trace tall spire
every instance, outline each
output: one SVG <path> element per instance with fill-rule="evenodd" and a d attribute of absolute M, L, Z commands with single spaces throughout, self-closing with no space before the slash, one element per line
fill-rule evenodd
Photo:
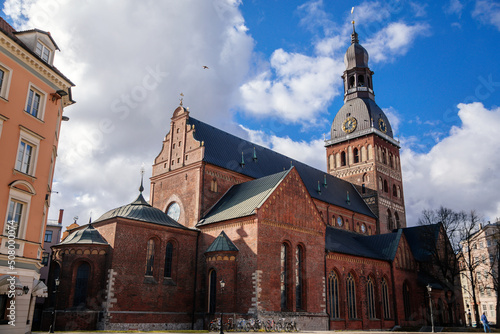
<path fill-rule="evenodd" d="M 139 188 L 140 193 L 142 194 L 143 190 L 144 190 L 143 183 L 143 176 L 145 172 L 144 163 L 143 163 L 141 167 L 140 174 L 141 172 L 141 184 Z"/>
<path fill-rule="evenodd" d="M 353 29 L 353 33 L 351 35 L 351 44 L 359 44 L 358 35 L 355 30 L 355 22 L 356 21 L 352 20 Z"/>

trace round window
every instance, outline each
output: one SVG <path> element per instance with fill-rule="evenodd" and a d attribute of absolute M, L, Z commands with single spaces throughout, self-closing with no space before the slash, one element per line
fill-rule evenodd
<path fill-rule="evenodd" d="M 178 203 L 174 202 L 171 204 L 170 204 L 167 210 L 167 214 L 168 216 L 176 221 L 178 221 L 178 220 L 180 216 L 180 207 Z"/>

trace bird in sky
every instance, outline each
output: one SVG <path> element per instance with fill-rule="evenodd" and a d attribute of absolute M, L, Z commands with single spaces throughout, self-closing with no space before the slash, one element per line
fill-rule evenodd
<path fill-rule="evenodd" d="M 209 67 L 204 65 L 203 68 L 204 69 L 209 69 Z"/>

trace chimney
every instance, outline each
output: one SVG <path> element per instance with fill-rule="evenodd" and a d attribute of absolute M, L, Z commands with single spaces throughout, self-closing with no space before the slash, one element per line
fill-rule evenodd
<path fill-rule="evenodd" d="M 62 225 L 62 224 L 64 209 L 60 209 L 59 212 L 58 224 L 61 225 Z"/>
<path fill-rule="evenodd" d="M 479 230 L 482 230 L 483 226 L 482 227 L 482 223 L 479 223 Z"/>

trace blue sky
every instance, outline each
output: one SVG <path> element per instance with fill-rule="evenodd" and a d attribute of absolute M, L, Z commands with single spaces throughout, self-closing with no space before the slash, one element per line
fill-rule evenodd
<path fill-rule="evenodd" d="M 500 162 L 500 137 L 496 136 L 500 123 L 500 70 L 498 64 L 500 44 L 500 3 L 490 0 L 411 1 L 240 1 L 236 0 L 132 1 L 7 0 L 2 2 L 2 15 L 18 30 L 34 28 L 50 31 L 62 51 L 56 55 L 55 65 L 76 83 L 73 94 L 78 103 L 65 111 L 71 120 L 62 129 L 55 179 L 50 217 L 57 217 L 58 208 L 65 208 L 65 226 L 77 215 L 86 223 L 90 214 L 95 219 L 107 210 L 131 202 L 137 194 L 140 167 L 144 163 L 148 176 L 181 93 L 193 116 L 236 135 L 249 139 L 324 170 L 326 166 L 323 138 L 328 138 L 332 120 L 342 105 L 343 56 L 350 42 L 351 20 L 355 19 L 360 42 L 369 51 L 376 101 L 388 115 L 400 141 L 408 225 L 415 225 L 421 211 L 443 205 L 456 210 L 476 210 L 488 221 L 500 216 L 500 178 L 495 176 Z M 156 80 L 154 88 L 143 89 L 144 78 L 153 73 Z"/>

